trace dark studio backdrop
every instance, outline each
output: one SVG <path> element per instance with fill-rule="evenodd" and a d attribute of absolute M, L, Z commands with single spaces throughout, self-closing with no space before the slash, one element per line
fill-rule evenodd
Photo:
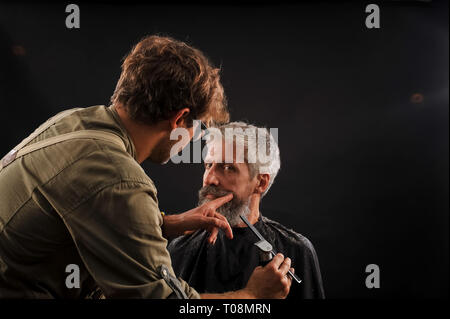
<path fill-rule="evenodd" d="M 140 38 L 148 34 L 158 33 L 186 41 L 202 50 L 215 64 L 222 67 L 222 79 L 228 99 L 232 118 L 279 129 L 281 169 L 273 187 L 262 202 L 262 214 L 292 228 L 310 239 L 318 254 L 327 298 L 423 298 L 448 297 L 448 212 L 448 145 L 448 57 L 448 1 L 421 2 L 417 1 L 376 2 L 380 7 L 381 29 L 368 29 L 365 25 L 367 2 L 330 2 L 238 4 L 147 5 L 141 2 L 123 4 L 74 2 L 80 6 L 81 29 L 66 29 L 66 3 L 5 2 L 0 5 L 0 154 L 4 155 L 50 116 L 64 109 L 108 103 L 120 73 L 121 59 Z M 196 206 L 203 171 L 202 164 L 160 165 L 145 163 L 144 168 L 157 185 L 160 208 L 168 212 L 181 212 Z M 365 283 L 365 266 L 376 263 L 380 268 L 381 288 L 367 289 Z"/>

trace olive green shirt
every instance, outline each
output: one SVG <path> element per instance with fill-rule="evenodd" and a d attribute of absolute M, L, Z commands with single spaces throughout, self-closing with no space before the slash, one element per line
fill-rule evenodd
<path fill-rule="evenodd" d="M 85 298 L 100 290 L 106 298 L 168 298 L 176 295 L 157 269 L 165 264 L 174 277 L 170 256 L 166 249 L 167 241 L 162 235 L 162 217 L 158 207 L 157 192 L 154 184 L 136 160 L 135 148 L 117 113 L 112 107 L 92 106 L 77 111 L 57 122 L 35 138 L 30 144 L 65 133 L 81 130 L 99 130 L 114 133 L 122 139 L 126 148 L 126 152 L 117 145 L 107 141 L 91 139 L 74 139 L 48 146 L 18 158 L 0 171 L 0 298 Z M 69 288 L 75 273 L 65 268 L 72 263 L 79 267 L 80 288 Z M 199 298 L 199 294 L 180 279 L 182 289 L 189 298 Z"/>

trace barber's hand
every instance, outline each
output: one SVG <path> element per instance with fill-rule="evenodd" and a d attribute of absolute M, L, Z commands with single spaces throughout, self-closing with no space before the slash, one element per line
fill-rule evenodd
<path fill-rule="evenodd" d="M 205 229 L 209 231 L 211 235 L 207 238 L 209 243 L 214 243 L 217 238 L 219 229 L 224 230 L 227 237 L 231 239 L 233 236 L 231 228 L 225 217 L 215 210 L 227 202 L 228 202 L 233 198 L 233 194 L 230 193 L 225 196 L 217 198 L 200 206 L 180 214 L 169 215 L 163 216 L 163 232 L 164 236 L 169 237 L 183 235 L 199 229 Z"/>
<path fill-rule="evenodd" d="M 287 274 L 289 269 L 294 273 L 294 268 L 290 268 L 291 264 L 290 258 L 284 258 L 282 254 L 277 254 L 265 267 L 257 266 L 250 277 L 246 286 L 243 290 L 247 292 L 251 296 L 257 299 L 283 299 L 287 297 L 292 283 L 292 278 Z"/>

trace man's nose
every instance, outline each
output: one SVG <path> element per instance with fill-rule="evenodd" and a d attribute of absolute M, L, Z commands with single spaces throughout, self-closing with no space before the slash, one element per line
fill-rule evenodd
<path fill-rule="evenodd" d="M 204 185 L 213 185 L 218 186 L 219 184 L 219 180 L 216 175 L 213 167 L 210 168 L 210 169 L 205 172 L 203 181 Z"/>

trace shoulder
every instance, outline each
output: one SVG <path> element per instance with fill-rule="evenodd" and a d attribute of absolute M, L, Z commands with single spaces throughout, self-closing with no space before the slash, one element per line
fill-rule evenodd
<path fill-rule="evenodd" d="M 313 245 L 309 239 L 303 235 L 297 232 L 292 229 L 287 227 L 276 221 L 270 219 L 266 217 L 262 216 L 262 220 L 266 228 L 269 235 L 273 241 L 279 241 L 281 245 L 291 249 L 300 250 L 305 253 L 310 254 L 315 254 L 315 250 Z"/>
<path fill-rule="evenodd" d="M 119 148 L 112 145 L 108 145 L 107 147 L 103 147 L 99 154 L 102 158 L 102 163 L 107 166 L 110 171 L 121 181 L 127 181 L 140 183 L 145 184 L 153 188 L 156 193 L 156 188 L 154 182 L 147 174 L 143 168 L 130 154 Z M 92 158 L 87 160 L 88 162 L 92 160 Z M 94 157 L 96 155 L 90 154 Z"/>
<path fill-rule="evenodd" d="M 183 235 L 178 237 L 171 240 L 167 247 L 167 248 L 171 253 L 181 250 L 185 252 L 190 251 L 195 251 L 200 248 L 206 237 L 207 232 L 204 230 L 199 230 L 187 235 Z"/>
<path fill-rule="evenodd" d="M 151 188 L 156 192 L 156 188 L 154 183 L 144 170 L 140 164 L 126 152 L 118 148 L 112 146 L 104 147 L 100 147 L 80 157 L 78 161 L 73 163 L 70 168 L 70 174 L 82 173 L 83 175 L 78 178 L 84 183 L 90 184 L 109 185 L 119 183 L 133 185 L 145 185 Z"/>
<path fill-rule="evenodd" d="M 100 194 L 102 197 L 106 193 L 114 191 L 116 192 L 120 191 L 126 193 L 147 193 L 157 204 L 157 191 L 153 182 L 143 169 L 130 155 L 123 151 L 114 148 L 92 147 L 89 151 L 69 160 L 46 182 L 41 187 L 46 194 L 59 209 L 62 213 L 70 211 L 82 203 Z"/>

